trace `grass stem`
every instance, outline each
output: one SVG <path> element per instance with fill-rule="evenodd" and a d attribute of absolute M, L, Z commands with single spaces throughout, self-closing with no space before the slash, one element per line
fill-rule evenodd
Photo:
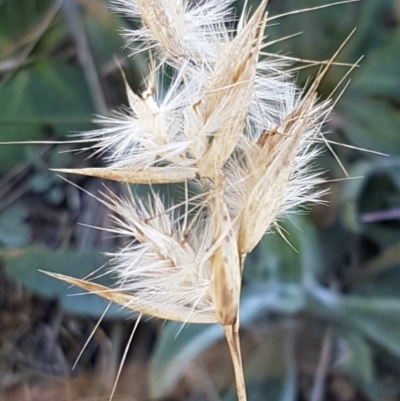
<path fill-rule="evenodd" d="M 234 324 L 230 325 L 224 326 L 224 330 L 226 338 L 229 348 L 234 369 L 234 371 L 238 401 L 247 401 L 245 382 L 241 353 L 240 345 L 239 332 L 239 319 L 237 318 Z"/>

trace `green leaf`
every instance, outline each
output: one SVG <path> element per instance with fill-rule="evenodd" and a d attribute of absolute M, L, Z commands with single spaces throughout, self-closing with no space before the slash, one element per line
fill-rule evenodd
<path fill-rule="evenodd" d="M 359 147 L 385 153 L 391 155 L 395 155 L 400 153 L 400 139 L 398 133 L 398 128 L 400 124 L 400 110 L 397 109 L 385 99 L 367 98 L 363 92 L 358 93 L 349 91 L 348 95 L 341 101 L 338 110 L 345 119 L 344 130 L 351 140 L 353 144 Z"/>
<path fill-rule="evenodd" d="M 28 1 L 24 0 L 4 0 L 0 2 L 0 49 L 6 51 L 14 47 L 15 41 L 16 41 L 26 34 L 29 29 L 34 29 L 36 25 L 40 23 L 40 19 L 44 14 L 48 7 L 53 2 L 50 0 L 32 0 Z M 2 55 L 0 51 L 0 57 Z"/>
<path fill-rule="evenodd" d="M 171 391 L 180 378 L 184 370 L 189 362 L 203 351 L 224 337 L 222 326 L 216 325 L 196 325 L 192 324 L 184 327 L 180 332 L 182 325 L 168 321 L 164 327 L 162 334 L 151 362 L 150 377 L 150 389 L 152 397 L 157 398 L 164 396 Z"/>
<path fill-rule="evenodd" d="M 282 377 L 271 377 L 262 379 L 258 382 L 250 381 L 246 383 L 247 395 L 248 399 L 252 401 L 265 401 L 266 399 L 269 401 L 296 401 L 298 396 L 297 391 L 297 386 L 296 375 L 290 372 Z M 223 398 L 224 401 L 237 401 L 237 394 L 232 391 L 229 395 Z M 264 361 L 265 365 L 266 364 L 272 361 Z"/>
<path fill-rule="evenodd" d="M 55 62 L 38 62 L 32 66 L 22 69 L 7 83 L 0 89 L 0 100 L 3 106 L 0 111 L 0 123 L 15 124 L 72 124 L 87 123 L 90 119 L 92 111 L 91 103 L 83 73 L 80 68 Z"/>
<path fill-rule="evenodd" d="M 400 224 L 396 219 L 386 222 L 363 222 L 362 218 L 365 214 L 374 212 L 385 211 L 396 208 L 400 201 L 400 188 L 398 180 L 399 168 L 394 164 L 388 163 L 383 160 L 380 161 L 364 160 L 352 164 L 350 171 L 350 176 L 364 178 L 349 180 L 342 184 L 340 196 L 340 212 L 342 221 L 347 228 L 356 233 L 361 233 L 369 238 L 383 248 L 393 245 L 400 241 Z"/>
<path fill-rule="evenodd" d="M 266 234 L 259 245 L 246 259 L 244 273 L 245 279 L 252 282 L 268 281 L 272 280 L 276 281 L 301 282 L 312 280 L 321 272 L 321 265 L 317 239 L 317 234 L 315 230 L 305 218 L 297 215 L 293 215 L 288 219 L 280 223 L 281 230 L 286 240 L 277 232 Z"/>
<path fill-rule="evenodd" d="M 352 330 L 340 330 L 341 338 L 344 342 L 340 348 L 340 353 L 337 358 L 337 365 L 347 371 L 353 376 L 360 387 L 365 391 L 372 388 L 374 380 L 374 366 L 372 350 L 370 346 L 365 339 L 359 332 Z"/>
<path fill-rule="evenodd" d="M 398 51 L 400 40 L 400 28 L 387 37 L 383 45 L 370 52 L 362 66 L 355 76 L 354 80 L 344 96 L 338 104 L 337 110 L 345 120 L 343 129 L 354 144 L 360 147 L 382 152 L 392 155 L 400 154 L 400 137 L 397 132 L 400 124 L 400 110 L 399 106 L 400 96 L 400 55 Z"/>
<path fill-rule="evenodd" d="M 362 334 L 394 355 L 400 358 L 400 338 L 398 334 L 400 331 L 400 298 L 396 297 L 368 297 L 353 295 L 340 295 L 321 287 L 314 286 L 309 288 L 310 299 L 306 309 L 310 312 L 330 319 L 341 327 L 348 327 L 359 330 Z M 312 297 L 316 303 L 311 302 Z"/>
<path fill-rule="evenodd" d="M 356 315 L 358 314 L 353 313 L 352 317 L 352 324 L 356 326 L 365 336 L 398 358 L 400 358 L 400 338 L 399 340 L 400 325 L 399 321 L 395 322 L 388 317 L 382 318 L 378 316 L 369 317 Z"/>
<path fill-rule="evenodd" d="M 43 138 L 49 127 L 61 133 L 68 133 L 89 128 L 92 114 L 91 102 L 82 71 L 78 68 L 53 62 L 41 62 L 17 72 L 13 78 L 0 88 L 0 133 L 0 142 L 35 140 Z M 13 145 L 8 146 L 2 145 L 0 149 L 1 168 L 10 168 L 18 162 L 23 160 L 25 151 L 24 146 Z"/>
<path fill-rule="evenodd" d="M 26 209 L 20 206 L 16 206 L 9 208 L 0 215 L 0 244 L 6 247 L 14 248 L 26 246 L 30 242 L 31 234 L 30 226 L 26 224 L 25 221 L 27 213 Z"/>
<path fill-rule="evenodd" d="M 352 291 L 356 295 L 367 297 L 386 297 L 391 298 L 399 296 L 400 270 L 400 244 L 398 243 L 395 247 L 386 249 L 382 256 L 372 261 L 360 275 L 360 280 L 356 281 Z"/>
<path fill-rule="evenodd" d="M 53 251 L 40 247 L 31 247 L 21 251 L 5 252 L 0 253 L 0 257 L 4 263 L 6 272 L 10 277 L 18 282 L 27 289 L 44 297 L 58 298 L 63 308 L 68 312 L 99 318 L 108 305 L 108 301 L 94 294 L 82 294 L 82 289 L 72 288 L 67 284 L 45 275 L 38 270 L 42 270 L 82 278 L 104 265 L 106 258 L 97 250 L 83 252 L 73 251 Z M 121 318 L 130 314 L 114 304 L 107 313 L 106 318 Z M 97 281 L 103 285 L 112 286 L 113 281 L 108 274 Z"/>
<path fill-rule="evenodd" d="M 29 126 L 29 125 L 20 126 L 4 124 L 3 125 L 0 120 L 0 142 L 27 141 L 41 140 L 44 136 L 44 132 L 40 126 L 36 125 Z M 1 159 L 0 171 L 3 170 L 9 169 L 22 162 L 25 160 L 26 154 L 30 145 L 0 145 L 0 161 Z"/>
<path fill-rule="evenodd" d="M 48 192 L 51 188 L 53 184 L 54 178 L 54 173 L 47 171 L 49 172 L 38 173 L 32 176 L 31 180 L 31 189 L 34 193 L 38 194 L 42 194 Z"/>

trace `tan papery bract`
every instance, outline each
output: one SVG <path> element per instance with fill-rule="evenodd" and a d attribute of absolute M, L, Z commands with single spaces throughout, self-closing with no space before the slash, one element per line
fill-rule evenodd
<path fill-rule="evenodd" d="M 50 169 L 55 172 L 89 176 L 115 181 L 136 184 L 168 184 L 181 183 L 186 181 L 195 179 L 197 176 L 197 170 L 193 168 L 179 167 L 151 167 L 146 170 L 136 171 L 132 171 L 128 169 L 93 168 L 73 169 Z"/>
<path fill-rule="evenodd" d="M 99 296 L 130 310 L 150 316 L 159 318 L 164 320 L 168 320 L 185 323 L 194 323 L 203 324 L 218 323 L 213 313 L 207 314 L 203 313 L 199 313 L 191 308 L 176 307 L 175 309 L 166 310 L 161 307 L 164 305 L 152 305 L 148 302 L 144 303 L 139 298 L 115 289 L 110 288 L 88 281 L 74 278 L 60 274 L 53 273 L 42 271 L 43 273 L 59 280 L 75 286 L 88 292 Z"/>
<path fill-rule="evenodd" d="M 215 169 L 220 169 L 231 155 L 243 134 L 252 96 L 257 63 L 262 44 L 266 19 L 265 8 L 269 0 L 263 0 L 259 7 L 244 28 L 231 43 L 229 43 L 217 63 L 214 72 L 210 85 L 198 109 L 205 122 L 211 118 L 219 118 L 221 127 L 215 132 L 212 143 L 205 153 L 204 157 L 199 160 L 198 166 L 201 177 L 211 177 Z M 218 117 L 213 116 L 214 112 Z"/>
<path fill-rule="evenodd" d="M 211 257 L 212 279 L 212 297 L 214 302 L 215 314 L 219 323 L 224 326 L 229 325 L 233 325 L 237 319 L 241 286 L 241 271 L 237 240 L 229 214 L 229 212 L 224 200 L 224 195 L 222 191 L 218 191 L 213 200 L 212 215 L 215 227 L 214 240 L 220 242 L 219 246 Z"/>
<path fill-rule="evenodd" d="M 182 12 L 182 8 L 177 5 L 174 1 L 168 0 L 136 0 L 141 12 L 142 18 L 144 23 L 150 30 L 165 52 L 169 53 L 172 58 L 180 58 L 185 55 L 184 38 L 182 35 L 185 29 L 185 16 Z"/>
<path fill-rule="evenodd" d="M 298 111 L 298 115 L 290 117 L 290 121 L 284 123 L 281 132 L 277 133 L 273 131 L 270 139 L 267 135 L 262 150 L 266 149 L 275 156 L 266 167 L 265 171 L 256 182 L 250 193 L 240 217 L 239 242 L 239 253 L 246 254 L 252 251 L 261 240 L 265 233 L 276 218 L 281 208 L 284 194 L 293 171 L 293 164 L 302 136 L 310 123 L 310 114 L 315 101 L 315 94 L 312 98 L 314 101 L 305 100 L 307 107 L 304 111 L 304 107 L 300 106 Z M 277 146 L 277 151 L 272 147 Z"/>

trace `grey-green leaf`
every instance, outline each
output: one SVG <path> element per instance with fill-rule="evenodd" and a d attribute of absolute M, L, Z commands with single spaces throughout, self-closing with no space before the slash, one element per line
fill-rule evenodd
<path fill-rule="evenodd" d="M 2 252 L 0 256 L 4 263 L 6 273 L 25 288 L 44 297 L 58 298 L 63 308 L 69 312 L 99 318 L 109 303 L 98 295 L 84 293 L 80 289 L 72 288 L 67 284 L 45 275 L 38 270 L 42 270 L 82 278 L 99 268 L 106 263 L 106 259 L 99 251 L 95 250 L 81 252 L 75 251 L 54 251 L 40 247 L 31 247 L 20 251 Z M 120 318 L 128 316 L 128 312 L 114 304 L 107 313 L 106 318 Z M 113 280 L 107 275 L 97 281 L 104 285 L 112 286 Z"/>

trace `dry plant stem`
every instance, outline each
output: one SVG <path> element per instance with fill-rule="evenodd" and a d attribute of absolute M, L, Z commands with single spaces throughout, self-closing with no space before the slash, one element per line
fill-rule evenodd
<path fill-rule="evenodd" d="M 68 0 L 63 3 L 63 11 L 66 22 L 75 43 L 79 59 L 82 66 L 96 112 L 105 115 L 108 110 L 103 92 L 101 86 L 94 59 L 90 47 L 83 23 L 80 17 L 76 0 Z"/>
<path fill-rule="evenodd" d="M 315 373 L 314 382 L 313 388 L 310 397 L 310 401 L 319 401 L 323 400 L 326 386 L 327 375 L 330 363 L 331 363 L 331 358 L 333 343 L 333 330 L 331 326 L 326 332 L 324 336 L 322 345 L 320 358 L 317 369 Z"/>
<path fill-rule="evenodd" d="M 227 342 L 229 347 L 231 358 L 233 363 L 236 386 L 238 401 L 247 401 L 244 373 L 243 368 L 240 345 L 239 330 L 239 315 L 235 322 L 231 325 L 223 326 Z"/>

